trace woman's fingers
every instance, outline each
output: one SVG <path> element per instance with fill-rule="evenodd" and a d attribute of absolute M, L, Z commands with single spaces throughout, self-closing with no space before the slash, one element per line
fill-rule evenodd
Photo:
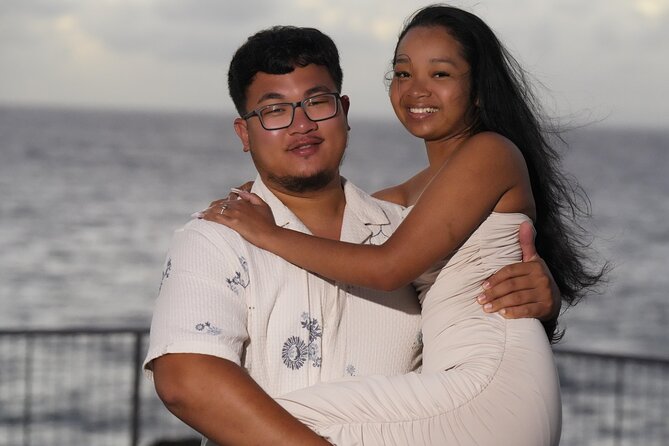
<path fill-rule="evenodd" d="M 200 211 L 200 217 L 210 221 L 222 221 L 227 211 L 228 215 L 236 206 L 239 206 L 241 200 L 218 200 L 212 203 L 206 210 Z"/>

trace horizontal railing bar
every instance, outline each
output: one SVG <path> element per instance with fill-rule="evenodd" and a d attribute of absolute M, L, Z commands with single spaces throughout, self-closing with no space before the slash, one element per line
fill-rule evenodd
<path fill-rule="evenodd" d="M 0 329 L 0 336 L 27 335 L 31 336 L 34 335 L 84 335 L 89 334 L 93 335 L 98 334 L 149 334 L 149 328 L 136 328 L 114 327 L 107 328 L 101 327 L 75 327 L 73 328 L 36 329 Z"/>
<path fill-rule="evenodd" d="M 607 353 L 592 351 L 579 350 L 560 348 L 554 348 L 554 353 L 572 356 L 577 356 L 600 359 L 618 361 L 626 361 L 650 364 L 665 365 L 669 366 L 669 358 L 652 357 L 648 356 L 635 355 L 612 353 Z"/>
<path fill-rule="evenodd" d="M 0 336 L 14 336 L 18 335 L 29 336 L 58 335 L 85 335 L 89 334 L 94 335 L 120 334 L 149 335 L 149 327 L 72 327 L 70 328 L 21 329 L 0 329 Z M 559 347 L 555 347 L 553 352 L 560 354 L 602 359 L 606 360 L 627 361 L 658 364 L 661 365 L 669 365 L 669 358 L 665 358 L 637 355 L 613 353 L 606 353 L 594 351 L 577 350 Z"/>

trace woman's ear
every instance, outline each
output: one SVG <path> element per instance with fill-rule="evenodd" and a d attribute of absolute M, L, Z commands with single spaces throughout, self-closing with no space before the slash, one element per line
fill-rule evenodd
<path fill-rule="evenodd" d="M 244 152 L 248 152 L 250 149 L 249 138 L 248 134 L 247 121 L 241 118 L 236 118 L 233 124 L 235 131 L 239 138 L 242 143 Z"/>

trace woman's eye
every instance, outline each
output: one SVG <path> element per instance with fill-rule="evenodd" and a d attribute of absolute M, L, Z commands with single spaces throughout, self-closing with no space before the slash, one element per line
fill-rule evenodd
<path fill-rule="evenodd" d="M 440 78 L 445 77 L 449 77 L 450 75 L 450 74 L 446 72 L 440 71 L 441 72 L 436 72 L 432 75 L 435 77 Z"/>
<path fill-rule="evenodd" d="M 399 78 L 407 78 L 410 76 L 408 72 L 404 71 L 394 71 L 394 77 Z"/>

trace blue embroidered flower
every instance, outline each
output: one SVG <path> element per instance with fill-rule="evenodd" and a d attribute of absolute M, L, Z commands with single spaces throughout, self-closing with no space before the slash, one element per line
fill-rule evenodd
<path fill-rule="evenodd" d="M 322 359 L 320 355 L 320 345 L 318 341 L 322 336 L 322 329 L 317 319 L 315 318 L 311 318 L 309 313 L 305 312 L 301 314 L 301 326 L 307 330 L 308 334 L 308 358 L 312 363 L 312 367 L 321 367 Z"/>
<path fill-rule="evenodd" d="M 205 332 L 206 334 L 213 335 L 218 335 L 221 333 L 221 329 L 213 325 L 209 322 L 204 322 L 206 323 L 200 323 L 195 326 L 196 331 Z"/>
<path fill-rule="evenodd" d="M 321 358 L 319 354 L 320 353 L 320 349 L 318 344 L 314 342 L 310 342 L 307 347 L 308 351 L 308 358 L 312 363 L 312 367 L 321 367 Z"/>
<path fill-rule="evenodd" d="M 172 269 L 171 258 L 168 258 L 165 269 L 162 274 L 162 276 L 159 287 L 159 293 L 162 288 L 164 280 L 170 276 L 171 270 Z"/>
<path fill-rule="evenodd" d="M 413 344 L 413 348 L 416 349 L 422 349 L 423 345 L 423 336 L 422 331 L 419 331 L 416 336 L 416 338 Z"/>
<path fill-rule="evenodd" d="M 293 370 L 300 369 L 306 361 L 308 356 L 307 347 L 303 340 L 300 337 L 292 336 L 284 343 L 282 351 L 282 360 L 287 367 Z"/>
<path fill-rule="evenodd" d="M 226 279 L 229 288 L 234 292 L 239 295 L 240 287 L 245 289 L 249 284 L 249 276 L 248 263 L 244 257 L 238 257 L 240 264 L 240 271 L 236 271 L 232 277 Z"/>
<path fill-rule="evenodd" d="M 301 315 L 301 319 L 300 323 L 301 327 L 307 330 L 308 340 L 306 344 L 302 338 L 295 336 L 291 337 L 284 343 L 282 351 L 282 358 L 285 365 L 289 368 L 293 370 L 301 368 L 305 362 L 310 361 L 313 367 L 321 367 L 322 361 L 320 354 L 320 344 L 318 341 L 322 336 L 322 329 L 316 318 L 311 318 L 309 313 L 303 312 Z"/>
<path fill-rule="evenodd" d="M 304 312 L 302 315 L 302 319 L 301 323 L 302 327 L 308 330 L 309 338 L 309 344 L 313 343 L 316 339 L 322 337 L 322 330 L 316 318 L 310 318 L 309 313 Z"/>

